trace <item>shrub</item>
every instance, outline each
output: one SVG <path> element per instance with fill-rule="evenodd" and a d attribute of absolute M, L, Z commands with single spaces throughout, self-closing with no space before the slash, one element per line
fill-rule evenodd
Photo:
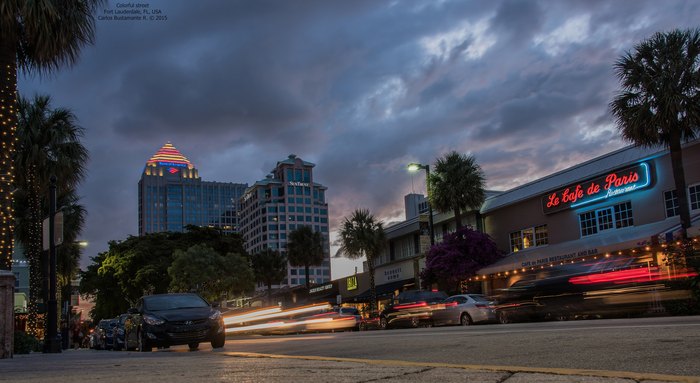
<path fill-rule="evenodd" d="M 21 331 L 16 331 L 14 334 L 14 354 L 27 354 L 33 351 L 37 351 L 39 348 L 39 341 L 33 336 Z"/>

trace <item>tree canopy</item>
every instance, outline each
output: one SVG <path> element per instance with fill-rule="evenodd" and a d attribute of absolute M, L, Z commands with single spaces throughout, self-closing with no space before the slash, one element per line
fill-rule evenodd
<path fill-rule="evenodd" d="M 366 258 L 369 275 L 370 289 L 370 312 L 376 308 L 376 289 L 374 276 L 375 264 L 376 259 L 381 253 L 385 245 L 386 236 L 382 222 L 378 220 L 372 215 L 368 209 L 356 209 L 349 217 L 345 217 L 342 223 L 339 231 L 340 243 L 339 253 L 351 259 Z"/>
<path fill-rule="evenodd" d="M 455 219 L 457 228 L 462 227 L 462 214 L 471 210 L 479 211 L 485 198 L 484 186 L 485 180 L 484 174 L 473 156 L 466 156 L 453 151 L 436 160 L 433 171 L 428 178 L 428 198 L 434 209 L 444 212 L 454 211 Z"/>
<path fill-rule="evenodd" d="M 467 225 L 446 236 L 442 242 L 432 247 L 426 257 L 426 266 L 421 275 L 424 286 L 436 283 L 444 290 L 457 293 L 461 281 L 465 280 L 474 275 L 480 269 L 497 261 L 502 255 L 495 243 L 488 235 L 475 230 Z"/>
<path fill-rule="evenodd" d="M 662 145 L 670 149 L 672 167 L 679 207 L 679 212 L 683 237 L 687 238 L 686 230 L 690 225 L 690 216 L 682 155 L 682 142 L 697 137 L 700 132 L 700 28 L 655 33 L 652 37 L 637 44 L 632 52 L 627 52 L 613 65 L 621 85 L 621 91 L 610 104 L 611 109 L 623 138 L 636 144 L 647 147 Z"/>
<path fill-rule="evenodd" d="M 292 266 L 305 266 L 306 287 L 310 288 L 309 271 L 309 267 L 313 265 L 321 265 L 325 257 L 323 249 L 323 239 L 320 232 L 314 232 L 311 226 L 300 226 L 289 234 L 287 245 L 287 255 L 289 262 Z"/>
<path fill-rule="evenodd" d="M 242 247 L 242 240 L 238 234 L 223 234 L 218 229 L 188 227 L 189 231 L 182 233 L 153 233 L 142 236 L 131 236 L 122 241 L 110 241 L 109 250 L 92 258 L 93 262 L 81 275 L 80 294 L 90 295 L 95 301 L 95 306 L 91 315 L 93 320 L 112 317 L 124 312 L 136 302 L 143 295 L 195 289 L 207 297 L 215 299 L 227 293 L 235 294 L 252 288 L 253 275 L 249 265 L 247 254 Z M 216 267 L 200 262 L 197 258 L 197 254 L 214 263 Z M 187 275 L 182 265 L 187 262 L 193 262 L 197 267 L 189 267 Z M 205 287 L 202 283 L 203 280 L 209 281 Z"/>

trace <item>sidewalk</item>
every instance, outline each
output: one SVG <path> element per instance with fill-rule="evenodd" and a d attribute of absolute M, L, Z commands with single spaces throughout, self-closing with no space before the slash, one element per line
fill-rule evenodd
<path fill-rule="evenodd" d="M 431 363 L 424 364 L 395 361 L 367 361 L 306 357 L 292 357 L 249 354 L 203 350 L 189 353 L 186 348 L 148 353 L 82 350 L 65 350 L 60 354 L 41 354 L 17 355 L 13 358 L 0 360 L 0 382 L 54 382 L 58 383 L 83 381 L 112 383 L 131 382 L 167 383 L 182 382 L 276 382 L 290 383 L 308 381 L 313 383 L 332 382 L 350 382 L 354 383 L 379 381 L 383 383 L 408 382 L 433 382 L 536 383 L 540 382 L 623 383 L 689 382 L 700 383 L 700 377 L 677 377 L 664 375 L 620 373 L 615 376 L 606 372 L 574 371 L 551 371 L 522 368 L 483 366 L 482 370 L 475 366 L 455 366 Z"/>

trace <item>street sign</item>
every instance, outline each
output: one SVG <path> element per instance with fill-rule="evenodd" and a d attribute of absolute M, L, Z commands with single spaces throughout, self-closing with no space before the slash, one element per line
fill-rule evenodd
<path fill-rule="evenodd" d="M 54 223 L 54 244 L 57 246 L 63 244 L 63 212 L 60 211 L 55 214 Z M 43 222 L 43 250 L 49 250 L 49 218 L 45 218 Z"/>

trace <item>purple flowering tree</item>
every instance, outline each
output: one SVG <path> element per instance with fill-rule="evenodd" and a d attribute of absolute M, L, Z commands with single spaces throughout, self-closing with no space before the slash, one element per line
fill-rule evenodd
<path fill-rule="evenodd" d="M 479 269 L 495 262 L 503 256 L 492 239 L 486 234 L 475 230 L 468 225 L 459 229 L 454 233 L 447 235 L 442 242 L 432 247 L 429 251 L 426 258 L 426 267 L 421 274 L 422 284 L 426 286 L 437 283 L 441 290 L 452 291 L 459 291 L 460 282 L 476 274 Z"/>

